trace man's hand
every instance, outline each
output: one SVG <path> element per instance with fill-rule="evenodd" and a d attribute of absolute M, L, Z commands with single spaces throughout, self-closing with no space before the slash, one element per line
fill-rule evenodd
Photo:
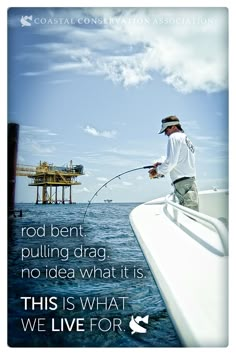
<path fill-rule="evenodd" d="M 152 165 L 154 166 L 152 167 L 157 168 L 157 166 L 161 165 L 163 163 L 157 162 Z"/>

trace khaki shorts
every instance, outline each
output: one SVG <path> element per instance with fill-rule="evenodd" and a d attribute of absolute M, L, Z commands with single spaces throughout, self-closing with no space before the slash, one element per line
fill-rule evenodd
<path fill-rule="evenodd" d="M 193 177 L 174 183 L 175 192 L 174 190 L 174 192 L 180 204 L 184 206 L 192 209 L 198 211 L 199 209 L 199 205 L 198 192 L 194 177 Z"/>

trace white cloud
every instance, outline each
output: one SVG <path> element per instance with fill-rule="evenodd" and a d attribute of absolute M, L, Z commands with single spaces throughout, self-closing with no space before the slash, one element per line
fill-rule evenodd
<path fill-rule="evenodd" d="M 134 86 L 144 83 L 152 79 L 155 72 L 160 74 L 164 82 L 183 93 L 189 93 L 195 90 L 202 90 L 208 92 L 216 92 L 227 88 L 227 11 L 223 8 L 170 8 L 144 9 L 140 8 L 126 9 L 87 9 L 82 12 L 67 10 L 63 15 L 84 18 L 102 18 L 104 23 L 93 26 L 41 26 L 41 34 L 48 35 L 63 36 L 63 42 L 59 43 L 55 41 L 51 43 L 41 44 L 36 44 L 30 54 L 35 58 L 36 52 L 44 62 L 41 74 L 52 72 L 72 72 L 101 75 L 110 80 L 125 87 Z M 40 70 L 36 73 L 30 71 L 24 75 L 32 76 L 40 74 Z M 87 133 L 99 135 L 93 130 Z M 56 12 L 51 11 L 51 16 L 56 16 Z"/>
<path fill-rule="evenodd" d="M 122 184 L 125 186 L 131 186 L 134 184 L 132 183 L 127 181 L 123 181 Z"/>
<path fill-rule="evenodd" d="M 144 166 L 153 162 L 160 161 L 160 159 L 157 159 L 156 153 L 148 151 L 139 147 L 135 149 L 131 149 L 115 148 L 108 148 L 110 149 L 99 150 L 96 152 L 88 152 L 90 151 L 81 152 L 78 158 L 85 166 L 88 165 L 99 168 L 91 173 L 92 176 L 94 173 L 98 174 L 98 173 L 102 175 L 103 168 L 105 167 L 110 169 L 112 166 L 113 175 L 109 174 L 109 177 L 112 177 L 117 174 L 122 173 L 129 170 Z M 143 169 L 143 174 L 146 175 L 146 170 Z M 103 180 L 99 180 L 105 182 L 107 181 Z M 75 157 L 72 158 L 75 159 Z"/>
<path fill-rule="evenodd" d="M 64 79 L 66 80 L 62 79 L 57 79 L 59 80 L 54 80 L 48 81 L 49 84 L 56 85 L 63 84 L 61 85 L 72 82 L 72 80 L 70 80 Z"/>
<path fill-rule="evenodd" d="M 74 192 L 77 193 L 85 193 L 83 192 L 87 193 L 90 193 L 90 190 L 88 188 L 84 187 L 83 188 L 75 189 Z"/>
<path fill-rule="evenodd" d="M 44 146 L 38 142 L 35 142 L 31 144 L 32 153 L 35 154 L 39 154 L 43 156 L 45 155 L 49 155 L 55 152 L 56 150 L 57 149 L 53 146 L 44 145 Z"/>
<path fill-rule="evenodd" d="M 57 133 L 53 132 L 52 133 L 49 129 L 45 129 L 39 128 L 35 126 L 21 125 L 20 130 L 20 134 L 25 135 L 42 135 L 40 134 L 49 135 L 57 135 Z"/>
<path fill-rule="evenodd" d="M 53 155 L 56 151 L 56 147 L 55 144 L 57 143 L 52 141 L 54 136 L 56 137 L 58 133 L 52 132 L 48 129 L 44 129 L 34 126 L 21 125 L 20 129 L 19 138 L 19 151 L 23 158 L 24 153 L 30 152 L 34 155 L 39 155 L 43 157 Z"/>
<path fill-rule="evenodd" d="M 116 155 L 119 156 L 139 157 L 143 158 L 152 159 L 156 156 L 153 152 L 150 152 L 150 150 L 145 150 L 144 148 L 140 149 L 141 148 L 131 149 L 112 148 L 105 150 L 105 153 L 111 153 Z"/>
<path fill-rule="evenodd" d="M 90 127 L 88 124 L 84 129 L 84 133 L 85 132 L 93 136 L 99 137 L 110 138 L 114 138 L 117 133 L 117 132 L 113 130 L 111 131 L 106 131 L 108 130 L 103 131 L 99 131 L 95 128 L 94 127 Z"/>
<path fill-rule="evenodd" d="M 212 136 L 203 136 L 197 135 L 193 138 L 196 140 L 200 141 L 204 141 L 208 143 L 213 140 L 214 142 L 215 138 Z"/>
<path fill-rule="evenodd" d="M 151 76 L 144 67 L 142 63 L 143 59 L 143 54 L 139 54 L 129 57 L 122 57 L 124 56 L 114 57 L 100 58 L 97 62 L 97 66 L 101 74 L 103 73 L 106 77 L 106 78 L 111 80 L 115 83 L 121 84 L 125 87 L 131 86 L 135 86 L 148 81 L 151 80 Z"/>
<path fill-rule="evenodd" d="M 104 177 L 97 177 L 96 180 L 103 182 L 107 182 L 108 180 L 108 178 Z"/>

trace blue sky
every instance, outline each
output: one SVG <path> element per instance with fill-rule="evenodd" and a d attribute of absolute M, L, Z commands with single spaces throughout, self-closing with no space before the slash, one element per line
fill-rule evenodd
<path fill-rule="evenodd" d="M 171 114 L 178 115 L 185 131 L 196 146 L 197 170 L 197 183 L 200 190 L 216 187 L 225 188 L 228 183 L 227 167 L 228 145 L 228 115 L 227 54 L 228 50 L 227 33 L 227 11 L 222 8 L 158 8 L 117 9 L 107 8 L 76 9 L 72 8 L 11 8 L 8 14 L 9 37 L 8 48 L 8 121 L 20 123 L 20 142 L 17 163 L 37 165 L 40 160 L 59 165 L 67 164 L 72 159 L 74 164 L 84 164 L 85 174 L 81 179 L 82 185 L 73 187 L 74 202 L 87 202 L 98 188 L 106 181 L 123 171 L 152 163 L 165 156 L 167 137 L 158 134 L 161 119 Z M 169 178 L 158 180 L 149 180 L 147 171 L 141 170 L 114 181 L 97 196 L 97 203 L 109 197 L 115 201 L 146 201 L 169 193 L 172 189 Z M 16 202 L 35 202 L 35 187 L 28 187 L 28 178 L 17 177 Z M 22 26 L 21 16 L 33 16 L 27 21 L 31 26 Z"/>

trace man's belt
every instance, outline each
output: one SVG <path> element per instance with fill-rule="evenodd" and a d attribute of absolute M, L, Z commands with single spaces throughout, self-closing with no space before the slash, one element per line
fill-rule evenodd
<path fill-rule="evenodd" d="M 178 182 L 189 179 L 194 178 L 195 177 L 183 177 L 178 179 L 177 179 L 172 183 L 175 184 Z"/>

